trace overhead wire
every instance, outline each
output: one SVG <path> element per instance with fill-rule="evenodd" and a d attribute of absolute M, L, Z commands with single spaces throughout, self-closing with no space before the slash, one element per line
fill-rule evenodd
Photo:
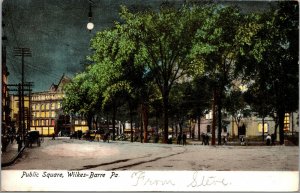
<path fill-rule="evenodd" d="M 13 33 L 11 33 L 13 37 L 12 43 L 12 45 L 14 41 L 17 46 L 17 47 L 21 47 L 20 42 L 18 35 L 18 32 L 15 27 L 14 19 L 12 13 L 12 1 L 11 4 L 8 2 L 7 1 L 6 8 L 8 12 L 9 10 L 9 14 L 6 15 L 9 17 L 7 17 L 10 23 L 11 29 Z M 47 76 L 53 78 L 58 79 L 62 76 L 52 72 L 48 73 L 49 69 L 46 69 L 40 66 L 34 65 L 35 64 L 30 64 L 26 62 L 25 65 L 26 65 L 25 69 L 27 67 L 38 72 L 44 73 L 43 74 L 43 76 Z M 14 57 L 9 57 L 10 61 L 9 62 L 14 75 L 15 76 L 14 79 L 18 79 L 21 80 L 21 71 L 19 66 L 15 66 L 21 62 Z M 88 6 L 84 8 L 83 7 L 82 15 L 87 15 Z M 79 51 L 79 49 L 76 49 L 77 47 L 72 48 L 77 51 Z M 45 82 L 44 79 L 40 79 L 44 82 Z"/>

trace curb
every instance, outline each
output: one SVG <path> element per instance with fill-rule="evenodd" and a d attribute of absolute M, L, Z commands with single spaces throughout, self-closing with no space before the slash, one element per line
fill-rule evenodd
<path fill-rule="evenodd" d="M 19 152 L 18 152 L 16 156 L 12 158 L 9 162 L 5 163 L 1 163 L 1 167 L 6 167 L 11 165 L 20 157 L 23 152 L 25 148 L 25 146 L 23 146 Z"/>

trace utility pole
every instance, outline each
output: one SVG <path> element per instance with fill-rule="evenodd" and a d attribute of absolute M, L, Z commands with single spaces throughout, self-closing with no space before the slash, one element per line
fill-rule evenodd
<path fill-rule="evenodd" d="M 22 120 L 22 124 L 21 128 L 22 132 L 22 139 L 25 144 L 24 136 L 25 138 L 25 115 L 24 98 L 24 89 L 25 79 L 24 70 L 25 72 L 24 63 L 24 58 L 27 57 L 31 57 L 32 55 L 30 48 L 14 48 L 14 51 L 15 55 L 13 56 L 21 56 L 22 66 L 22 74 L 21 91 L 21 96 L 19 100 L 21 104 L 21 112 L 20 110 L 22 117 L 21 115 Z"/>
<path fill-rule="evenodd" d="M 28 88 L 28 104 L 29 102 L 28 106 L 27 117 L 26 115 L 27 121 L 27 130 L 30 130 L 31 120 L 32 120 L 31 109 L 31 93 L 32 89 L 31 91 L 31 86 L 33 86 L 33 82 L 26 82 L 25 84 Z"/>
<path fill-rule="evenodd" d="M 19 126 L 18 132 L 20 136 L 24 136 L 22 134 L 22 129 L 21 131 L 22 125 L 22 119 L 23 121 L 22 116 L 22 106 L 21 101 L 22 103 L 21 98 L 22 93 L 21 88 L 22 88 L 20 82 L 18 85 L 18 102 L 19 100 L 18 107 L 19 111 L 18 115 L 19 113 L 18 120 L 19 118 L 19 122 L 18 126 Z"/>

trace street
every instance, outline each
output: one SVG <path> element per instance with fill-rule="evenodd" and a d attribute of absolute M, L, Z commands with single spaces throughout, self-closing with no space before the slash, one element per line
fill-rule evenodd
<path fill-rule="evenodd" d="M 56 138 L 56 140 L 51 140 L 51 138 L 45 138 L 40 148 L 35 145 L 31 148 L 26 148 L 22 156 L 12 165 L 2 169 L 7 170 L 90 170 L 159 170 L 163 171 L 170 170 L 186 170 L 191 171 L 195 170 L 212 171 L 298 171 L 299 146 L 215 146 L 189 145 L 185 146 L 173 144 L 158 144 L 150 143 L 142 144 L 137 142 L 133 143 L 118 141 L 110 141 L 110 143 L 98 142 L 91 142 L 83 140 L 71 139 L 67 138 Z"/>

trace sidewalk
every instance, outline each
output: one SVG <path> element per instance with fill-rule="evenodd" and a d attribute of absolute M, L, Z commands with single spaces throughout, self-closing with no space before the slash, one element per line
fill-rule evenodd
<path fill-rule="evenodd" d="M 14 141 L 11 145 L 11 143 L 7 146 L 6 151 L 7 152 L 1 152 L 1 166 L 3 167 L 13 164 L 16 160 L 22 153 L 24 149 L 24 147 L 22 148 L 20 152 L 18 152 L 18 145 L 16 141 Z"/>
<path fill-rule="evenodd" d="M 258 141 L 248 141 L 244 144 L 247 146 L 266 146 L 266 142 Z M 202 141 L 194 140 L 187 140 L 188 144 L 191 145 L 202 145 Z M 238 141 L 228 141 L 226 145 L 229 146 L 241 146 L 241 143 Z M 279 145 L 279 143 L 277 142 L 275 142 L 275 145 Z M 217 138 L 216 140 L 216 146 L 218 143 Z M 208 145 L 211 145 L 211 141 L 210 139 L 210 144 Z M 221 145 L 225 145 L 223 143 L 223 141 Z"/>

